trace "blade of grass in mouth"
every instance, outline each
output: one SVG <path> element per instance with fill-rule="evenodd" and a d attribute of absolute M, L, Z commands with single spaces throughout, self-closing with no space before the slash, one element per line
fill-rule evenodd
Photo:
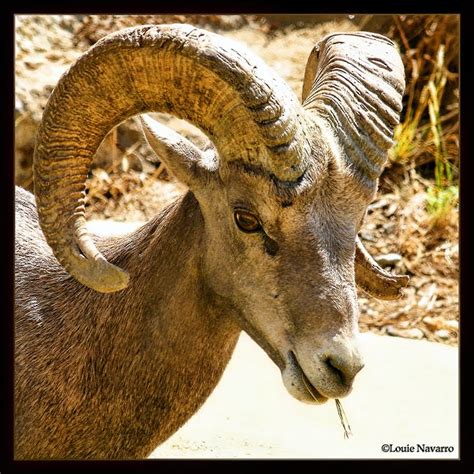
<path fill-rule="evenodd" d="M 344 430 L 344 439 L 348 439 L 352 434 L 351 428 L 341 402 L 339 399 L 335 399 L 336 406 L 339 417 Z M 312 390 L 306 381 L 304 376 L 302 376 L 303 383 L 310 394 L 316 401 L 317 399 Z"/>
<path fill-rule="evenodd" d="M 339 417 L 342 425 L 344 429 L 344 439 L 348 439 L 352 434 L 351 428 L 341 402 L 339 399 L 335 399 L 336 406 Z"/>

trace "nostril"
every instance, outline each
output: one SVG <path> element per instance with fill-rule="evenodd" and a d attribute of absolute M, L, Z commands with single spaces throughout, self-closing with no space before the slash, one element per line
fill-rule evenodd
<path fill-rule="evenodd" d="M 326 364 L 329 368 L 339 379 L 341 383 L 342 384 L 346 384 L 346 376 L 343 370 L 342 371 L 339 365 L 335 360 L 331 358 L 327 358 L 325 361 Z"/>
<path fill-rule="evenodd" d="M 357 374 L 364 366 L 363 360 L 353 360 L 350 362 L 336 356 L 329 356 L 323 361 L 335 376 L 336 375 L 341 383 L 344 385 L 351 385 L 353 380 Z"/>

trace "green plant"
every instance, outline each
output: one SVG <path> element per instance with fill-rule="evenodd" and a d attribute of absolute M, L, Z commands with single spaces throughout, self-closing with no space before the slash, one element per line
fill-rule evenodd
<path fill-rule="evenodd" d="M 453 185 L 445 187 L 439 187 L 435 185 L 428 188 L 426 196 L 426 208 L 430 217 L 429 222 L 431 226 L 439 226 L 443 224 L 453 209 L 457 207 L 459 200 L 459 190 L 457 185 Z"/>

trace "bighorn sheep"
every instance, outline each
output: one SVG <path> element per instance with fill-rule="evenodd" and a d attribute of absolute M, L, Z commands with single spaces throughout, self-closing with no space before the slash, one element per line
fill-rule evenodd
<path fill-rule="evenodd" d="M 371 32 L 331 34 L 314 47 L 306 67 L 302 106 L 284 81 L 245 48 L 218 35 L 186 25 L 149 25 L 126 29 L 106 36 L 90 49 L 63 75 L 49 99 L 37 136 L 34 161 L 36 205 L 28 192 L 17 189 L 16 238 L 16 277 L 15 458 L 143 458 L 188 420 L 212 392 L 227 365 L 241 330 L 247 331 L 279 367 L 287 390 L 299 400 L 315 404 L 347 395 L 362 364 L 356 343 L 358 312 L 355 283 L 379 298 L 397 298 L 408 277 L 387 274 L 367 254 L 357 237 L 368 204 L 373 198 L 399 116 L 405 77 L 400 56 L 391 41 Z M 84 213 L 84 185 L 94 153 L 108 131 L 128 117 L 151 111 L 169 112 L 194 124 L 206 133 L 215 147 L 202 152 L 184 138 L 147 118 L 142 121 L 147 140 L 177 179 L 189 186 L 187 193 L 134 233 L 118 238 L 99 239 L 88 234 Z"/>

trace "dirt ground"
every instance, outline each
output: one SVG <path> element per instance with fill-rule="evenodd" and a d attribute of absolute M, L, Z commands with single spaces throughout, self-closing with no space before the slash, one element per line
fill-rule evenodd
<path fill-rule="evenodd" d="M 360 292 L 360 330 L 415 339 L 425 339 L 455 346 L 458 342 L 459 318 L 458 280 L 459 274 L 458 229 L 458 209 L 454 207 L 444 220 L 434 225 L 426 209 L 427 190 L 432 181 L 422 177 L 412 169 L 397 174 L 389 173 L 382 175 L 378 196 L 370 206 L 360 236 L 368 249 L 380 264 L 393 271 L 410 275 L 410 284 L 401 300 L 389 302 L 378 301 Z M 16 183 L 28 188 L 32 188 L 31 165 L 35 131 L 48 96 L 60 76 L 75 59 L 95 41 L 106 33 L 130 24 L 163 21 L 162 17 L 135 18 L 106 16 L 92 17 L 79 15 L 73 16 L 23 17 L 17 19 L 16 102 Z M 163 166 L 149 163 L 150 151 L 145 144 L 134 119 L 130 119 L 109 135 L 100 149 L 88 182 L 88 202 L 87 213 L 89 218 L 143 221 L 148 219 L 186 189 L 172 182 Z M 333 21 L 297 23 L 284 26 L 256 17 L 220 17 L 213 15 L 205 18 L 198 16 L 191 18 L 173 16 L 166 21 L 190 21 L 242 42 L 259 55 L 285 79 L 300 97 L 304 69 L 308 55 L 315 43 L 328 33 L 336 31 L 354 31 L 360 29 L 360 22 L 343 17 Z M 200 132 L 185 122 L 158 115 L 161 119 L 200 145 L 203 141 Z"/>

